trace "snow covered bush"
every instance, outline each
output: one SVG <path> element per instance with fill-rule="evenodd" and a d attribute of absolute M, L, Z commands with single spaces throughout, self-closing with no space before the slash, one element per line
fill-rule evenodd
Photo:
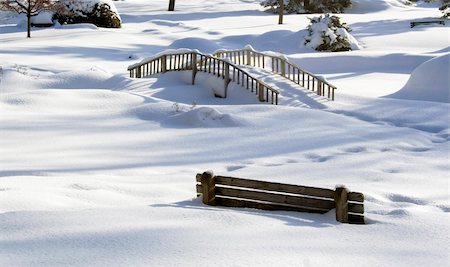
<path fill-rule="evenodd" d="M 305 45 L 318 51 L 330 51 L 334 52 L 339 51 L 346 51 L 359 49 L 359 46 L 355 38 L 349 33 L 351 30 L 345 23 L 341 23 L 339 17 L 330 14 L 326 14 L 318 17 L 310 18 L 310 23 L 307 28 L 308 33 L 305 37 Z"/>
<path fill-rule="evenodd" d="M 62 1 L 66 8 L 66 12 L 62 13 L 61 12 L 57 14 L 57 18 L 60 23 L 66 23 L 70 24 L 77 23 L 91 23 L 97 25 L 95 26 L 110 28 L 121 28 L 121 19 L 117 10 L 114 4 L 111 0 L 64 0 Z"/>
<path fill-rule="evenodd" d="M 443 13 L 443 17 L 446 18 L 450 18 L 450 4 L 448 1 L 447 3 L 443 3 L 443 5 L 438 9 Z"/>
<path fill-rule="evenodd" d="M 345 8 L 351 7 L 351 0 L 284 0 L 284 9 L 286 13 L 333 13 L 342 13 Z M 278 0 L 262 0 L 261 5 L 265 7 L 270 7 L 271 12 L 278 12 L 278 6 L 279 8 Z"/>

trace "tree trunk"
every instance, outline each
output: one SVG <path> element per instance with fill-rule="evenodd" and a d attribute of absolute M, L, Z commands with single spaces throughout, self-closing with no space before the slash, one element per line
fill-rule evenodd
<path fill-rule="evenodd" d="M 27 14 L 27 38 L 31 38 L 31 15 L 29 14 Z"/>
<path fill-rule="evenodd" d="M 279 19 L 278 24 L 283 24 L 283 20 L 284 6 L 284 0 L 278 0 L 279 6 L 278 10 L 279 12 Z"/>
<path fill-rule="evenodd" d="M 304 0 L 304 6 L 303 7 L 305 11 L 309 10 L 309 7 L 310 3 L 309 5 L 310 1 L 308 0 Z"/>
<path fill-rule="evenodd" d="M 175 5 L 175 0 L 170 0 L 169 2 L 169 6 L 168 11 L 174 11 Z"/>
<path fill-rule="evenodd" d="M 28 4 L 26 8 L 27 14 L 26 12 L 27 18 L 27 38 L 31 38 L 31 3 L 32 5 L 31 0 L 28 0 L 27 3 Z"/>

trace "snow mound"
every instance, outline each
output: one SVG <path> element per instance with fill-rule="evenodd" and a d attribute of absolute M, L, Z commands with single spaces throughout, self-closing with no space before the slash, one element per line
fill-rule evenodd
<path fill-rule="evenodd" d="M 408 6 L 404 4 L 407 2 L 406 1 L 398 0 L 375 0 L 377 1 L 371 0 L 353 0 L 352 3 L 352 7 L 349 8 L 345 10 L 345 13 L 361 14 L 374 13 L 395 8 L 404 8 Z"/>
<path fill-rule="evenodd" d="M 212 53 L 222 47 L 219 46 L 219 45 L 214 42 L 207 39 L 201 38 L 191 37 L 187 37 L 189 38 L 185 38 L 174 41 L 169 47 L 172 48 L 176 49 L 181 48 L 198 49 L 200 51 L 204 53 Z"/>
<path fill-rule="evenodd" d="M 449 77 L 450 69 L 450 53 L 437 57 L 436 57 L 421 64 L 412 72 L 410 77 L 406 84 L 402 89 L 395 93 L 387 96 L 392 98 L 414 100 L 430 101 L 439 102 L 450 103 L 450 81 Z"/>
<path fill-rule="evenodd" d="M 155 19 L 149 21 L 152 23 L 161 26 L 175 27 L 178 26 L 185 26 L 185 24 L 180 22 L 175 22 L 167 20 Z"/>
<path fill-rule="evenodd" d="M 70 115 L 82 116 L 95 114 L 99 115 L 105 113 L 112 115 L 119 110 L 127 110 L 131 107 L 142 103 L 141 97 L 119 92 L 114 92 L 107 90 L 96 89 L 86 90 L 69 90 L 47 89 L 41 89 L 30 91 L 22 92 L 11 94 L 6 94 L 0 97 L 0 104 L 5 104 L 5 107 L 23 112 L 31 112 L 36 114 L 43 113 L 49 114 Z"/>
<path fill-rule="evenodd" d="M 88 70 L 79 70 L 63 72 L 55 74 L 55 77 L 46 85 L 50 88 L 67 89 L 87 89 L 91 88 L 108 89 L 109 87 L 106 81 L 110 79 L 113 75 L 109 73 L 96 68 L 92 68 Z"/>
<path fill-rule="evenodd" d="M 84 29 L 93 30 L 97 30 L 98 28 L 96 25 L 88 23 L 79 23 L 75 24 L 57 24 L 56 28 L 67 29 Z"/>
<path fill-rule="evenodd" d="M 39 87 L 37 82 L 41 75 L 41 72 L 37 71 L 26 66 L 16 65 L 12 66 L 5 66 L 1 67 L 0 88 L 1 93 L 16 92 L 20 92 L 26 90 L 31 90 Z"/>
<path fill-rule="evenodd" d="M 164 103 L 159 102 L 159 103 L 154 102 L 152 103 L 148 103 L 141 105 L 140 105 L 129 110 L 127 115 L 129 115 L 133 117 L 136 117 L 142 120 L 149 121 L 161 121 L 168 117 L 169 116 L 174 113 L 174 109 L 169 106 L 168 103 Z M 146 100 L 149 101 L 151 100 Z"/>
<path fill-rule="evenodd" d="M 197 128 L 226 127 L 234 127 L 246 125 L 242 118 L 238 118 L 236 115 L 224 114 L 216 109 L 209 107 L 199 107 L 186 112 L 183 112 L 175 115 L 166 120 L 164 124 L 174 127 L 191 128 Z"/>
<path fill-rule="evenodd" d="M 38 14 L 38 15 L 31 17 L 31 23 L 34 25 L 53 25 L 53 21 L 52 16 L 53 18 L 54 13 L 50 11 L 43 11 Z"/>

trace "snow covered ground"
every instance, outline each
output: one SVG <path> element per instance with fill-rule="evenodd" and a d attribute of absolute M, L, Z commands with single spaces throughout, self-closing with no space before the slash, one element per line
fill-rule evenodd
<path fill-rule="evenodd" d="M 351 28 L 362 49 L 356 51 L 335 53 L 316 53 L 302 46 L 308 15 L 286 15 L 284 25 L 277 25 L 277 16 L 263 12 L 256 0 L 177 1 L 176 12 L 167 12 L 167 0 L 115 2 L 123 22 L 122 29 L 104 29 L 85 24 L 32 29 L 32 39 L 27 39 L 19 18 L 0 12 L 0 266 L 302 266 L 449 266 L 449 142 L 450 138 L 449 103 L 450 25 L 420 25 L 411 29 L 408 22 L 441 16 L 434 3 L 407 6 L 396 0 L 353 0 L 354 7 L 341 17 Z M 290 59 L 311 72 L 322 75 L 338 87 L 335 102 L 298 90 L 284 79 L 257 72 L 266 82 L 278 86 L 281 92 L 281 106 L 260 104 L 255 97 L 238 86 L 231 85 L 228 99 L 213 98 L 210 77 L 199 75 L 195 86 L 190 85 L 190 73 L 169 73 L 145 79 L 128 79 L 127 66 L 167 49 L 189 48 L 210 54 L 217 49 L 241 48 L 248 44 L 259 50 L 269 50 L 285 53 Z M 365 194 L 367 226 L 336 223 L 333 211 L 324 215 L 289 212 L 274 212 L 204 206 L 195 196 L 195 174 L 210 169 L 225 175 L 330 188 L 340 183 Z"/>

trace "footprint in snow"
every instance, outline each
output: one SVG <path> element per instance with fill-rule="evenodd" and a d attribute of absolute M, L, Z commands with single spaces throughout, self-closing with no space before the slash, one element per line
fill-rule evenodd
<path fill-rule="evenodd" d="M 80 184 L 76 183 L 78 184 L 74 184 L 70 185 L 70 188 L 78 190 L 82 190 L 86 191 L 99 189 L 97 188 L 86 185 Z"/>
<path fill-rule="evenodd" d="M 410 214 L 407 210 L 403 209 L 395 209 L 387 213 L 387 215 L 398 217 L 403 217 L 410 216 Z"/>
<path fill-rule="evenodd" d="M 386 169 L 381 171 L 384 171 L 382 172 L 393 174 L 400 173 L 401 171 L 397 169 Z"/>
<path fill-rule="evenodd" d="M 387 198 L 393 202 L 402 203 L 408 203 L 418 205 L 424 205 L 428 204 L 426 201 L 418 198 L 412 197 L 407 196 L 399 194 L 389 194 L 388 196 L 387 194 Z"/>
<path fill-rule="evenodd" d="M 278 163 L 270 163 L 263 165 L 266 167 L 274 167 L 281 166 L 284 164 Z"/>
<path fill-rule="evenodd" d="M 425 152 L 430 150 L 430 148 L 426 147 L 413 147 L 415 148 L 406 149 L 407 151 L 416 152 Z"/>
<path fill-rule="evenodd" d="M 227 171 L 231 172 L 234 171 L 247 167 L 243 165 L 233 165 L 235 166 L 230 166 L 226 167 Z"/>
<path fill-rule="evenodd" d="M 353 148 L 348 148 L 343 150 L 344 152 L 351 153 L 358 153 L 365 152 L 368 150 L 364 147 L 351 147 Z"/>
<path fill-rule="evenodd" d="M 332 156 L 321 156 L 317 154 L 308 154 L 307 153 L 306 158 L 312 161 L 313 162 L 325 162 L 333 158 Z"/>

